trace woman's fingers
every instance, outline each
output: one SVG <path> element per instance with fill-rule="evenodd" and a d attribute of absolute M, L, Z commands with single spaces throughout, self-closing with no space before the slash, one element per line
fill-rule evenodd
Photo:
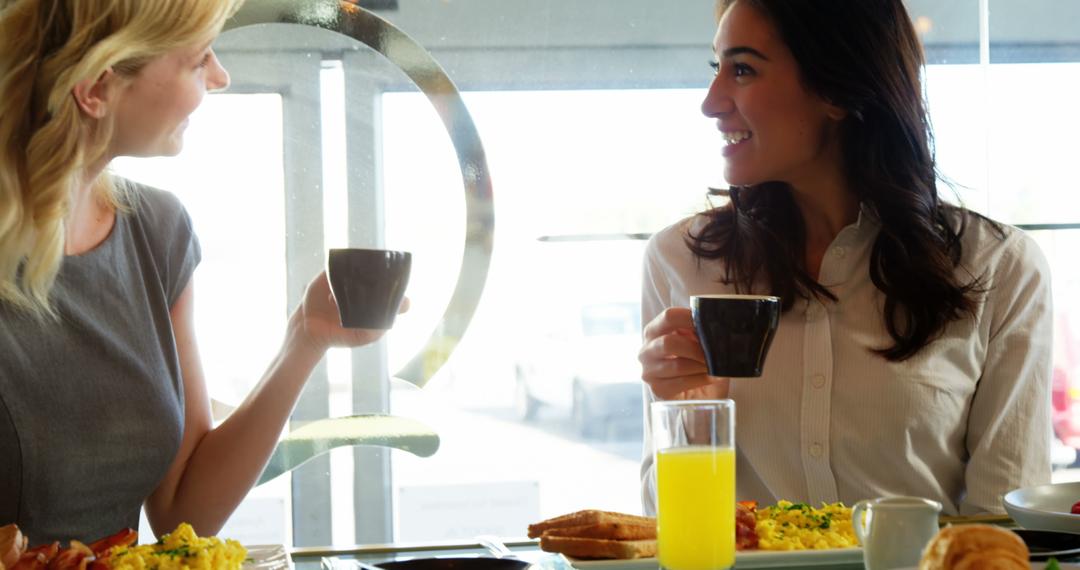
<path fill-rule="evenodd" d="M 648 361 L 659 361 L 678 358 L 682 358 L 705 364 L 705 356 L 697 337 L 692 331 L 682 329 L 651 339 L 647 339 L 639 354 L 639 359 L 644 363 Z"/>
<path fill-rule="evenodd" d="M 647 342 L 638 355 L 643 367 L 642 378 L 650 387 L 655 395 L 663 399 L 670 399 L 683 392 L 706 385 L 712 381 L 707 372 L 703 354 L 695 337 L 677 333 L 671 333 Z"/>
<path fill-rule="evenodd" d="M 694 328 L 690 309 L 679 307 L 673 307 L 665 310 L 647 324 L 644 330 L 644 339 L 647 341 L 682 330 L 689 331 L 692 335 Z"/>
<path fill-rule="evenodd" d="M 685 308 L 669 308 L 652 320 L 645 328 L 645 342 L 639 354 L 639 360 L 642 365 L 642 379 L 648 384 L 655 395 L 662 399 L 672 399 L 685 392 L 705 386 L 715 381 L 707 372 L 704 355 L 693 328 L 690 310 Z"/>

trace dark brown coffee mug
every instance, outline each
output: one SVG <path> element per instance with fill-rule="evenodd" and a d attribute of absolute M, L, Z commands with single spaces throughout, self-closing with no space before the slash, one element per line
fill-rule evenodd
<path fill-rule="evenodd" d="M 720 377 L 761 377 L 766 357 L 779 323 L 781 311 L 781 303 L 779 297 L 748 295 L 700 295 L 691 297 L 691 307 L 694 325 L 705 355 L 709 375 Z"/>
<path fill-rule="evenodd" d="M 332 294 L 338 306 L 341 324 L 345 328 L 391 329 L 403 299 L 411 268 L 411 256 L 409 252 L 385 250 L 348 248 L 329 250 L 327 271 Z"/>

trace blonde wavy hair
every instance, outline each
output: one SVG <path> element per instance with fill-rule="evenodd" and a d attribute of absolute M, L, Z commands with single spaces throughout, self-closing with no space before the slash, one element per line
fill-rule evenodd
<path fill-rule="evenodd" d="M 214 38 L 244 0 L 0 0 L 0 300 L 37 315 L 53 314 L 49 296 L 63 257 L 66 219 L 71 194 L 87 167 L 103 159 L 113 130 L 109 119 L 94 120 L 81 113 L 71 92 L 80 81 L 99 78 L 109 69 L 122 78 L 133 78 L 149 61 L 171 50 Z M 115 208 L 120 206 L 117 185 L 104 173 L 94 185 L 100 196 Z"/>

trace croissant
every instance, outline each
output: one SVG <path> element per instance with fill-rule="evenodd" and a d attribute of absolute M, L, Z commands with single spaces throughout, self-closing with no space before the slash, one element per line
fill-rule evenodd
<path fill-rule="evenodd" d="M 6 567 L 11 568 L 17 563 L 22 553 L 27 548 L 27 540 L 15 524 L 11 524 L 0 527 L 0 570 L 2 570 Z"/>
<path fill-rule="evenodd" d="M 945 527 L 938 532 L 925 549 L 919 565 L 919 570 L 1026 570 L 1030 568 L 1028 548 L 1021 538 L 1013 532 L 996 526 L 979 524 L 965 524 L 967 525 Z"/>

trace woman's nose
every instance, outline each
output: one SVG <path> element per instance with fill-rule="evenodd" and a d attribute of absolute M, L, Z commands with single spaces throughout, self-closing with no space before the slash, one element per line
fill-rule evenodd
<path fill-rule="evenodd" d="M 228 72 L 217 58 L 216 54 L 213 54 L 210 69 L 207 78 L 207 90 L 225 90 L 230 84 L 231 79 Z"/>
<path fill-rule="evenodd" d="M 734 111 L 735 107 L 733 99 L 728 95 L 726 87 L 723 84 L 723 78 L 718 76 L 712 82 L 702 103 L 701 108 L 702 113 L 708 117 L 715 118 Z"/>

